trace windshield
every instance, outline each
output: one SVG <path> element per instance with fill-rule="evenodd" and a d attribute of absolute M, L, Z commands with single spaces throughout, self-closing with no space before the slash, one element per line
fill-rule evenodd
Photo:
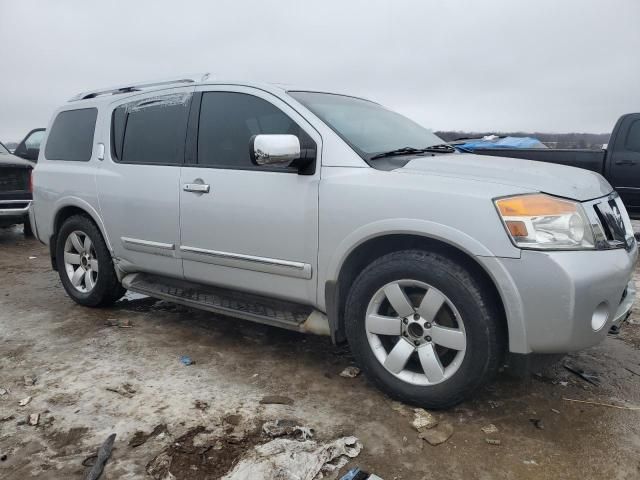
<path fill-rule="evenodd" d="M 8 154 L 10 153 L 2 143 L 0 143 L 0 154 Z"/>
<path fill-rule="evenodd" d="M 428 130 L 409 119 L 382 106 L 373 102 L 357 98 L 340 95 L 314 92 L 293 91 L 288 93 L 310 110 L 331 128 L 356 151 L 359 155 L 368 160 L 379 154 L 408 147 L 415 149 L 423 149 L 430 146 L 443 144 L 444 141 Z"/>

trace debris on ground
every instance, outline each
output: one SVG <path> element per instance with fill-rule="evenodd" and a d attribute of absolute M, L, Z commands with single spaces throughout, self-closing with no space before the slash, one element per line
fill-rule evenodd
<path fill-rule="evenodd" d="M 279 395 L 268 395 L 270 396 L 265 396 L 260 400 L 259 404 L 274 404 L 289 405 L 293 405 L 294 400 L 288 397 Z"/>
<path fill-rule="evenodd" d="M 8 390 L 4 388 L 0 388 L 0 396 L 3 396 L 9 393 L 9 391 Z"/>
<path fill-rule="evenodd" d="M 125 328 L 129 328 L 133 327 L 133 325 L 130 320 L 131 319 L 125 319 L 120 320 L 114 319 L 108 319 L 105 323 L 106 326 L 113 327 Z"/>
<path fill-rule="evenodd" d="M 356 467 L 349 470 L 345 475 L 340 478 L 340 480 L 382 480 L 381 477 L 374 474 L 371 474 Z"/>
<path fill-rule="evenodd" d="M 158 424 L 151 433 L 148 434 L 142 431 L 136 431 L 133 436 L 128 443 L 129 446 L 133 448 L 137 447 L 145 443 L 150 439 L 160 435 L 168 432 L 166 424 Z"/>
<path fill-rule="evenodd" d="M 560 414 L 560 411 L 556 409 L 552 408 L 551 411 L 552 412 L 558 414 Z"/>
<path fill-rule="evenodd" d="M 423 430 L 418 437 L 428 442 L 430 445 L 435 446 L 439 445 L 445 442 L 453 435 L 454 431 L 453 426 L 449 423 L 441 423 L 437 427 Z"/>
<path fill-rule="evenodd" d="M 85 477 L 85 480 L 95 480 L 99 478 L 102 473 L 104 466 L 106 462 L 110 456 L 116 436 L 115 432 L 108 437 L 98 450 L 96 457 L 95 462 L 90 470 Z"/>
<path fill-rule="evenodd" d="M 340 374 L 341 377 L 348 378 L 353 378 L 357 377 L 360 373 L 361 370 L 357 367 L 353 366 L 349 366 L 344 369 Z"/>
<path fill-rule="evenodd" d="M 425 429 L 430 429 L 438 425 L 438 420 L 430 413 L 424 409 L 416 408 L 414 411 L 414 418 L 411 424 L 419 432 Z"/>
<path fill-rule="evenodd" d="M 524 459 L 523 464 L 528 465 L 538 465 L 538 463 L 534 460 L 525 460 Z"/>
<path fill-rule="evenodd" d="M 542 419 L 534 418 L 530 418 L 529 420 L 534 426 L 536 428 L 541 430 L 544 429 L 544 425 Z"/>
<path fill-rule="evenodd" d="M 7 460 L 7 456 L 8 455 L 4 454 L 0 456 L 0 461 L 4 462 L 5 461 Z"/>
<path fill-rule="evenodd" d="M 194 408 L 195 408 L 204 412 L 209 408 L 209 406 L 208 402 L 199 400 L 195 400 L 194 403 Z"/>
<path fill-rule="evenodd" d="M 495 433 L 496 433 L 499 431 L 497 427 L 493 424 L 490 424 L 486 426 L 481 428 L 482 432 L 488 435 Z"/>
<path fill-rule="evenodd" d="M 285 419 L 280 419 L 273 421 L 268 421 L 264 423 L 262 429 L 265 434 L 271 437 L 294 436 L 294 437 L 299 435 L 301 440 L 306 440 L 313 437 L 314 431 L 308 427 L 298 425 L 297 421 Z"/>
<path fill-rule="evenodd" d="M 587 382 L 595 386 L 600 386 L 600 379 L 595 373 L 586 371 L 581 367 L 567 363 L 563 365 L 565 369 L 581 378 Z"/>
<path fill-rule="evenodd" d="M 0 418 L 0 423 L 2 423 L 15 419 L 15 415 L 12 414 L 7 416 L 1 417 Z"/>
<path fill-rule="evenodd" d="M 135 388 L 129 383 L 125 383 L 117 387 L 105 387 L 106 390 L 111 392 L 116 393 L 127 398 L 132 398 L 136 392 Z"/>
<path fill-rule="evenodd" d="M 186 355 L 182 355 L 180 358 L 180 361 L 183 365 L 188 366 L 192 365 L 196 363 L 192 358 Z"/>
<path fill-rule="evenodd" d="M 239 426 L 242 421 L 242 416 L 238 414 L 231 414 L 227 415 L 222 419 L 224 423 L 226 423 L 235 426 Z"/>
<path fill-rule="evenodd" d="M 631 410 L 635 411 L 640 410 L 640 406 L 624 406 L 605 403 L 575 399 L 563 397 L 563 400 L 567 401 L 593 405 L 620 409 L 625 410 Z"/>
<path fill-rule="evenodd" d="M 637 376 L 640 376 L 640 372 L 639 374 L 638 372 L 631 369 L 627 367 L 623 367 L 626 368 L 624 369 L 631 373 Z"/>
<path fill-rule="evenodd" d="M 492 409 L 499 408 L 503 406 L 504 404 L 504 402 L 502 401 L 488 400 L 488 402 L 487 402 Z"/>
<path fill-rule="evenodd" d="M 356 437 L 344 437 L 321 445 L 313 440 L 301 441 L 279 438 L 258 446 L 251 451 L 237 464 L 233 470 L 221 479 L 226 480 L 250 480 L 259 478 L 285 480 L 311 480 L 322 477 L 325 473 L 335 472 L 346 465 L 351 458 L 357 457 L 362 449 L 362 445 Z"/>
<path fill-rule="evenodd" d="M 35 385 L 36 381 L 37 381 L 37 377 L 29 375 L 25 375 L 23 378 L 24 384 L 26 386 L 31 386 Z"/>
<path fill-rule="evenodd" d="M 501 440 L 497 439 L 487 438 L 485 438 L 485 442 L 488 444 L 497 446 L 501 445 Z"/>
<path fill-rule="evenodd" d="M 40 417 L 40 415 L 39 413 L 29 414 L 28 421 L 29 425 L 36 426 L 38 425 Z"/>
<path fill-rule="evenodd" d="M 29 403 L 31 402 L 32 398 L 33 397 L 29 396 L 19 401 L 19 406 L 25 406 Z"/>

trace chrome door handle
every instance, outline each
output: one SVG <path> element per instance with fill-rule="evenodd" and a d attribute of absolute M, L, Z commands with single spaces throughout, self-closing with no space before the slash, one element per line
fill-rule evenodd
<path fill-rule="evenodd" d="M 192 183 L 188 183 L 183 185 L 183 190 L 187 192 L 200 193 L 209 193 L 210 191 L 210 185 L 206 184 Z"/>

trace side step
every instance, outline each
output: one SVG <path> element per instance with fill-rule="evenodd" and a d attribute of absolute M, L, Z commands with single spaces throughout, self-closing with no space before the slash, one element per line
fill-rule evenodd
<path fill-rule="evenodd" d="M 222 288 L 202 285 L 181 280 L 168 278 L 149 274 L 135 273 L 123 277 L 122 284 L 126 289 L 139 293 L 190 307 L 296 331 L 321 335 L 330 335 L 328 320 L 326 315 L 310 307 L 294 303 Z"/>

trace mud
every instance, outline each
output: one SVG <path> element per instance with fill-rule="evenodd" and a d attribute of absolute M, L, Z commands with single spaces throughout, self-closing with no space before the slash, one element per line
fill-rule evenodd
<path fill-rule="evenodd" d="M 55 272 L 51 270 L 46 248 L 36 241 L 23 239 L 19 229 L 0 230 L 0 387 L 9 390 L 0 400 L 0 476 L 8 480 L 81 478 L 87 467 L 82 464 L 112 432 L 118 437 L 101 479 L 151 478 L 147 468 L 156 459 L 171 459 L 170 471 L 177 479 L 220 478 L 252 445 L 267 441 L 259 428 L 266 420 L 289 419 L 314 430 L 318 440 L 330 440 L 347 434 L 360 438 L 365 449 L 340 472 L 357 465 L 386 479 L 541 479 L 640 479 L 640 412 L 572 402 L 565 398 L 628 406 L 640 406 L 640 315 L 632 314 L 630 325 L 592 349 L 570 355 L 569 362 L 598 377 L 595 386 L 557 364 L 526 381 L 503 377 L 454 410 L 432 413 L 441 424 L 451 424 L 454 433 L 446 442 L 434 447 L 420 439 L 411 424 L 414 410 L 389 399 L 367 383 L 363 375 L 345 379 L 338 374 L 354 363 L 346 347 L 333 347 L 327 338 L 303 335 L 192 310 L 132 295 L 111 309 L 95 310 L 77 306 L 66 297 Z M 156 426 L 165 424 L 167 429 L 135 447 L 128 445 L 138 432 L 153 432 Z M 262 398 L 277 395 L 292 399 L 292 404 L 261 404 Z M 500 443 L 487 443 L 488 436 L 481 429 L 492 423 L 499 430 L 488 437 Z M 40 413 L 40 425 L 33 427 L 23 421 L 31 414 Z M 196 363 L 187 367 L 180 362 L 181 355 L 189 355 Z M 34 386 L 25 386 L 24 375 L 38 377 Z M 32 395 L 30 404 L 19 408 L 18 401 Z M 130 325 L 129 329 L 108 325 Z"/>

